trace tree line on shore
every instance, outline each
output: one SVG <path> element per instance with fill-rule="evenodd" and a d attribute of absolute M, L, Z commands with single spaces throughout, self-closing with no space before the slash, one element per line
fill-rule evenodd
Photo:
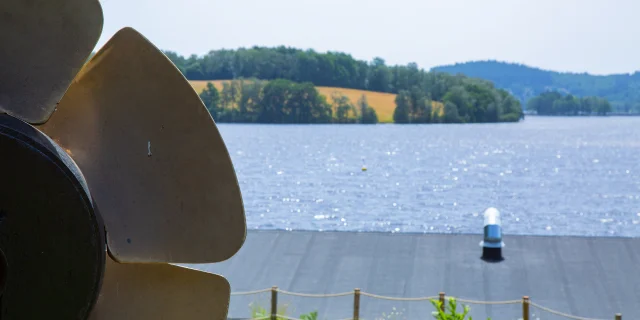
<path fill-rule="evenodd" d="M 338 109 L 317 93 L 311 87 L 322 86 L 365 90 L 397 94 L 394 123 L 465 123 L 518 121 L 523 115 L 521 103 L 505 90 L 495 88 L 492 82 L 480 79 L 423 70 L 415 64 L 388 66 L 382 58 L 376 58 L 369 62 L 354 59 L 351 55 L 338 52 L 319 53 L 312 50 L 303 50 L 281 46 L 274 48 L 258 47 L 211 51 L 202 57 L 192 55 L 186 58 L 170 51 L 164 52 L 189 80 L 217 80 L 250 79 L 272 80 L 265 83 L 253 81 L 244 83 L 244 88 L 236 93 L 238 104 L 223 104 L 211 107 L 221 121 L 264 122 L 278 123 L 317 122 L 325 123 L 339 121 Z M 431 100 L 444 103 L 443 114 L 431 110 Z M 247 108 L 242 107 L 244 89 L 251 91 L 246 95 L 255 95 L 247 101 Z M 349 108 L 343 105 L 340 112 Z M 226 94 L 218 92 L 219 97 Z M 359 106 L 353 106 L 359 112 Z M 266 92 L 267 98 L 261 97 Z M 330 115 L 330 108 L 335 112 Z M 276 107 L 279 102 L 284 105 Z M 228 92 L 236 90 L 229 88 Z"/>
<path fill-rule="evenodd" d="M 556 91 L 544 92 L 528 101 L 527 106 L 527 110 L 534 111 L 540 115 L 590 115 L 594 114 L 599 115 L 605 115 L 612 111 L 612 106 L 606 99 L 592 96 L 579 98 L 570 94 L 564 95 Z"/>
<path fill-rule="evenodd" d="M 218 122 L 270 123 L 282 124 L 289 123 L 351 123 L 374 124 L 378 122 L 377 113 L 369 105 L 365 95 L 361 96 L 356 105 L 352 104 L 349 98 L 339 93 L 334 93 L 329 101 L 326 96 L 320 94 L 312 83 L 298 83 L 283 79 L 268 81 L 253 79 L 247 81 L 243 80 L 235 80 L 222 82 L 222 89 L 218 90 L 210 81 L 199 95 L 214 119 Z"/>
<path fill-rule="evenodd" d="M 532 98 L 548 91 L 561 91 L 569 93 L 577 97 L 586 97 L 595 96 L 606 99 L 611 105 L 613 111 L 620 113 L 640 113 L 640 71 L 625 74 L 595 75 L 583 73 L 560 72 L 545 70 L 520 64 L 501 62 L 493 60 L 459 63 L 446 66 L 435 67 L 431 70 L 453 74 L 461 73 L 471 77 L 478 77 L 491 81 L 498 87 L 507 90 L 515 95 L 525 105 Z"/>

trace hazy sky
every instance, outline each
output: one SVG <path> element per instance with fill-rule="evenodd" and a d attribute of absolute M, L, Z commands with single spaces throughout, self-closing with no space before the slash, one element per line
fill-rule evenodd
<path fill-rule="evenodd" d="M 491 59 L 521 63 L 546 69 L 601 74 L 633 72 L 640 69 L 640 0 L 421 0 L 147 0 L 102 0 L 105 24 L 99 48 L 119 29 L 126 26 L 136 28 L 161 49 L 172 50 L 184 55 L 196 54 L 201 55 L 212 49 L 283 45 L 306 49 L 341 51 L 352 54 L 355 58 L 369 60 L 376 56 L 384 58 L 388 64 L 404 64 L 414 62 L 427 69 L 434 66 L 472 60 Z"/>

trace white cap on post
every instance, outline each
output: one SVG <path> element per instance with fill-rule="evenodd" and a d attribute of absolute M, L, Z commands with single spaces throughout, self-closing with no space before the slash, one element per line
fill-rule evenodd
<path fill-rule="evenodd" d="M 500 214 L 500 212 L 495 208 L 491 207 L 487 209 L 486 209 L 484 213 L 484 226 L 491 225 L 501 225 Z"/>

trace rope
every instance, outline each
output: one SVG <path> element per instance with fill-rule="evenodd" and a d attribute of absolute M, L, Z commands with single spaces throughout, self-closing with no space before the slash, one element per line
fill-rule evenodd
<path fill-rule="evenodd" d="M 459 298 L 451 297 L 446 297 L 450 299 L 453 298 L 457 301 L 459 302 L 472 304 L 487 305 L 498 305 L 517 304 L 522 304 L 522 299 L 518 300 L 495 301 L 487 301 L 471 300 Z"/>
<path fill-rule="evenodd" d="M 604 320 L 606 319 L 601 319 L 589 318 L 579 317 L 571 315 L 557 311 L 541 306 L 535 303 L 530 301 L 529 304 L 534 307 L 544 311 L 546 311 L 550 313 L 568 318 L 578 320 Z"/>
<path fill-rule="evenodd" d="M 316 294 L 296 293 L 278 289 L 277 291 L 284 294 L 294 296 L 306 297 L 315 298 L 339 297 L 344 296 L 352 295 L 355 293 L 353 292 L 349 292 L 330 294 Z"/>
<path fill-rule="evenodd" d="M 485 305 L 497 305 L 522 304 L 524 300 L 489 301 L 485 301 L 465 299 L 448 296 L 445 299 L 454 299 L 459 302 L 463 303 Z M 365 292 L 360 292 L 360 295 L 384 300 L 397 301 L 421 301 L 439 299 L 439 296 L 433 296 L 409 298 L 383 296 Z M 291 292 L 279 289 L 276 289 L 276 291 L 287 295 L 303 297 L 318 298 L 338 297 L 345 296 L 354 295 L 354 292 L 348 292 L 329 294 L 312 294 Z M 552 314 L 576 320 L 605 320 L 607 319 L 588 318 L 575 316 L 547 308 L 530 301 L 529 302 L 530 305 L 540 310 L 548 312 Z M 239 292 L 231 293 L 232 296 L 257 294 L 271 291 L 274 289 L 269 288 L 265 289 L 243 292 Z M 282 315 L 276 315 L 280 318 L 290 320 L 302 320 Z M 263 320 L 270 319 L 270 315 L 266 317 L 257 318 L 253 320 Z M 341 319 L 344 320 L 352 320 L 352 318 Z"/>
<path fill-rule="evenodd" d="M 395 301 L 422 301 L 434 299 L 438 299 L 440 297 L 436 296 L 421 297 L 411 298 L 405 298 L 391 297 L 378 295 L 364 292 L 360 292 L 360 295 L 366 296 L 379 299 Z"/>
<path fill-rule="evenodd" d="M 271 290 L 271 288 L 267 288 L 269 289 L 264 289 L 251 291 L 241 292 L 237 292 L 231 293 L 232 296 L 237 295 L 249 295 L 261 293 L 268 292 L 272 291 Z"/>

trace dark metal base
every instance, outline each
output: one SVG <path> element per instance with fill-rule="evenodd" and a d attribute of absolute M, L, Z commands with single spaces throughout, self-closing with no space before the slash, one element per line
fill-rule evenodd
<path fill-rule="evenodd" d="M 66 153 L 42 133 L 26 123 L 4 114 L 0 116 L 0 213 L 0 249 L 4 254 L 4 260 L 0 268 L 0 282 L 5 281 L 1 299 L 0 318 L 7 319 L 85 319 L 96 300 L 104 271 L 105 245 L 104 227 L 99 215 L 95 211 L 81 173 Z"/>
<path fill-rule="evenodd" d="M 493 248 L 483 247 L 481 259 L 488 262 L 499 262 L 504 260 L 504 259 L 502 255 L 502 248 Z"/>

